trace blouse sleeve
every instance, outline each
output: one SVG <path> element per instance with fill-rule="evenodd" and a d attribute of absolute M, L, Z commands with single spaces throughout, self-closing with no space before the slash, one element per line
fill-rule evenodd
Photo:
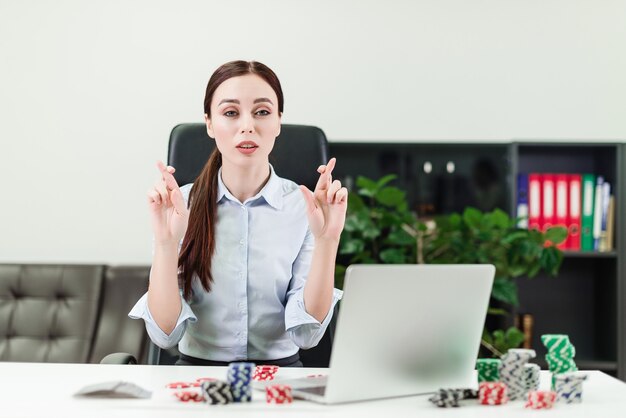
<path fill-rule="evenodd" d="M 143 319 L 145 323 L 146 329 L 149 336 L 153 343 L 162 348 L 165 349 L 175 346 L 181 340 L 186 328 L 188 322 L 196 322 L 197 318 L 188 304 L 181 295 L 181 304 L 182 308 L 175 327 L 173 331 L 168 335 L 157 325 L 150 312 L 147 301 L 147 293 L 145 293 L 138 301 L 131 310 L 128 315 L 131 319 Z"/>
<path fill-rule="evenodd" d="M 304 301 L 304 284 L 309 273 L 314 245 L 314 238 L 309 229 L 307 232 L 306 237 L 299 253 L 293 265 L 292 273 L 292 277 L 287 294 L 287 299 L 285 311 L 285 320 L 286 330 L 295 344 L 302 349 L 308 349 L 317 345 L 324 334 L 332 318 L 335 305 L 341 298 L 343 294 L 342 290 L 334 289 L 333 294 L 333 299 L 330 308 L 322 323 L 306 312 Z"/>

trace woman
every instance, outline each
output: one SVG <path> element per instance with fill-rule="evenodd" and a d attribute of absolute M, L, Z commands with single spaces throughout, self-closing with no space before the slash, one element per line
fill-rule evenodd
<path fill-rule="evenodd" d="M 216 141 L 216 147 L 195 183 L 179 188 L 173 176 L 174 168 L 157 163 L 162 178 L 147 195 L 155 241 L 149 289 L 130 312 L 129 317 L 144 319 L 151 340 L 163 349 L 178 344 L 181 357 L 177 364 L 225 365 L 229 362 L 245 360 L 282 366 L 299 366 L 298 349 L 316 346 L 331 319 L 334 305 L 341 297 L 341 292 L 333 288 L 336 251 L 345 219 L 348 192 L 332 175 L 335 159 L 317 168 L 320 176 L 314 192 L 276 175 L 268 158 L 280 130 L 283 107 L 283 96 L 279 80 L 271 69 L 258 62 L 233 61 L 220 66 L 209 80 L 204 101 L 205 121 L 208 135 Z"/>

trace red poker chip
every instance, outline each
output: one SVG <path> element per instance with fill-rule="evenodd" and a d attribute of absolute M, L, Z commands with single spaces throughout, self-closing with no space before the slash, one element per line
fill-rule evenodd
<path fill-rule="evenodd" d="M 481 382 L 479 386 L 479 400 L 480 404 L 485 405 L 499 405 L 507 403 L 508 399 L 507 394 L 507 387 L 504 383 L 500 382 Z"/>
<path fill-rule="evenodd" d="M 196 382 L 203 383 L 201 382 L 210 381 L 214 381 L 218 380 L 215 378 L 207 377 L 204 377 L 196 379 Z"/>
<path fill-rule="evenodd" d="M 267 365 L 260 365 L 256 366 L 253 374 L 252 379 L 258 381 L 262 381 L 273 380 L 275 375 L 279 368 L 279 366 Z"/>
<path fill-rule="evenodd" d="M 271 385 L 266 387 L 266 403 L 283 404 L 292 403 L 293 399 L 291 387 L 288 385 Z"/>
<path fill-rule="evenodd" d="M 556 400 L 557 394 L 553 391 L 532 391 L 528 393 L 528 399 L 525 407 L 535 409 L 548 409 L 552 408 Z"/>
<path fill-rule="evenodd" d="M 190 383 L 186 382 L 173 382 L 168 384 L 167 383 L 166 387 L 172 389 L 181 389 L 188 388 L 192 385 Z"/>
<path fill-rule="evenodd" d="M 193 391 L 182 391 L 178 392 L 173 393 L 180 401 L 185 402 L 203 402 L 204 398 L 201 393 L 200 393 Z"/>

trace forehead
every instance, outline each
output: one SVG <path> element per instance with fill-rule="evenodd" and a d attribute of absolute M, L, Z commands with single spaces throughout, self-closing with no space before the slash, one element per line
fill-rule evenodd
<path fill-rule="evenodd" d="M 223 82 L 216 90 L 213 97 L 212 105 L 218 105 L 222 99 L 234 99 L 238 100 L 243 104 L 252 103 L 255 99 L 263 97 L 268 98 L 277 106 L 277 98 L 276 94 L 270 85 L 263 79 L 259 76 L 254 74 L 250 74 L 242 76 L 233 77 Z"/>

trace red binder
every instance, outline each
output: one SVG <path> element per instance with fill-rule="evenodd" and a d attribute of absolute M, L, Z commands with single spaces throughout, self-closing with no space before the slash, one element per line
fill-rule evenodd
<path fill-rule="evenodd" d="M 581 250 L 581 222 L 582 200 L 582 176 L 579 174 L 572 174 L 568 176 L 569 178 L 569 215 L 567 249 L 579 251 Z"/>
<path fill-rule="evenodd" d="M 557 174 L 554 176 L 555 192 L 554 194 L 555 198 L 555 226 L 561 226 L 568 229 L 569 223 L 569 181 L 569 176 L 565 174 Z M 557 245 L 558 248 L 563 249 L 568 249 L 569 241 L 567 237 L 564 241 Z"/>
<path fill-rule="evenodd" d="M 542 218 L 541 231 L 545 232 L 546 230 L 555 225 L 556 221 L 555 202 L 555 176 L 552 174 L 543 174 L 541 179 L 542 201 L 542 212 L 541 216 Z"/>
<path fill-rule="evenodd" d="M 528 224 L 528 228 L 531 229 L 541 230 L 542 221 L 541 218 L 542 208 L 541 175 L 536 173 L 530 173 L 528 176 L 528 201 L 529 207 Z"/>

